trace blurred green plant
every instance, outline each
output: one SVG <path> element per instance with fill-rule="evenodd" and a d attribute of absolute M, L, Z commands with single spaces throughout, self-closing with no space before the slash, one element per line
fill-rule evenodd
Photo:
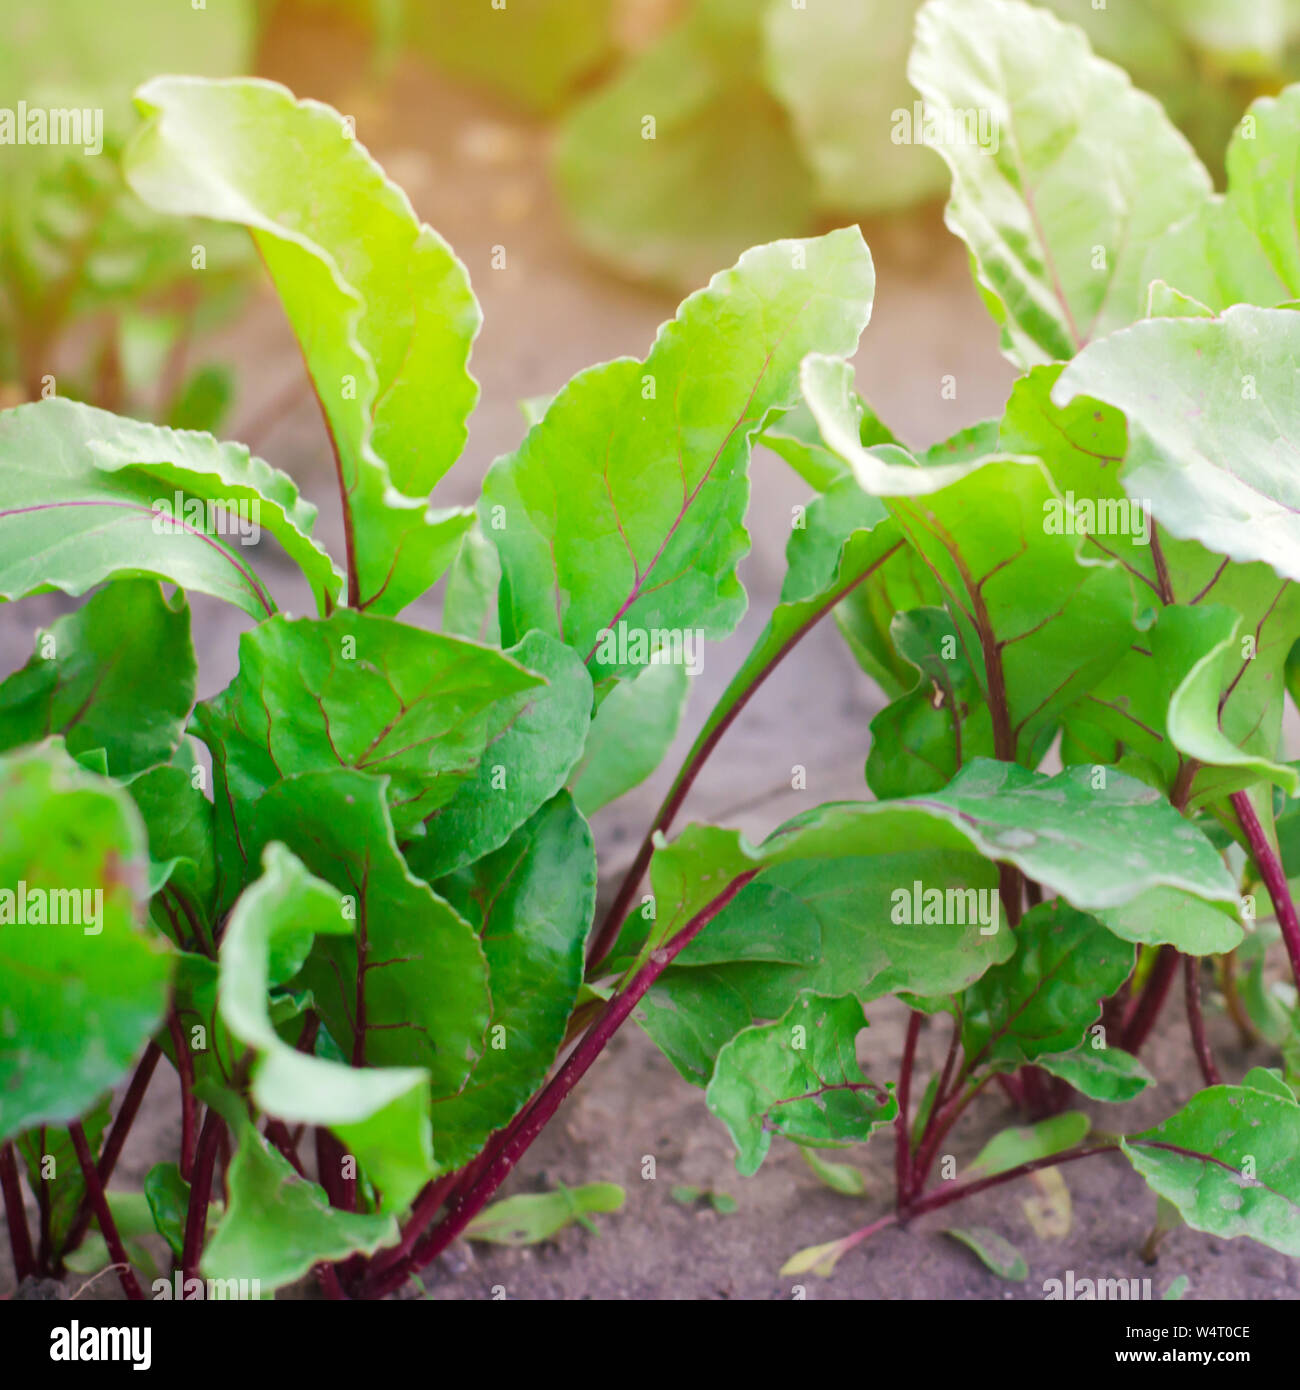
<path fill-rule="evenodd" d="M 216 426 L 233 394 L 232 378 L 223 368 L 189 363 L 191 339 L 229 313 L 239 299 L 252 261 L 243 242 L 226 227 L 164 217 L 146 208 L 125 185 L 120 154 L 137 123 L 130 95 L 141 80 L 163 70 L 222 77 L 247 70 L 251 54 L 254 15 L 249 0 L 228 0 L 201 11 L 166 0 L 138 0 L 105 24 L 99 0 L 52 0 L 41 6 L 0 0 L 5 43 L 0 48 L 0 105 L 15 113 L 15 133 L 23 113 L 72 110 L 82 113 L 82 140 L 73 144 L 0 142 L 0 392 L 8 403 L 54 393 L 138 413 L 191 429 Z"/>

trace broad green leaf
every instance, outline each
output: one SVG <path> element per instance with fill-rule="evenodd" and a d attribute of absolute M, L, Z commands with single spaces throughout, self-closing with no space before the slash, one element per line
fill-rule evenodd
<path fill-rule="evenodd" d="M 1238 563 L 1264 562 L 1284 580 L 1300 577 L 1300 529 L 1295 510 L 1300 491 L 1294 479 L 1292 434 L 1297 410 L 1291 361 L 1300 348 L 1300 313 L 1236 305 L 1215 319 L 1149 319 L 1092 346 L 1065 369 L 1052 394 L 1059 405 L 1082 393 L 1123 410 L 1128 423 L 1129 447 L 1122 475 L 1123 486 L 1172 536 L 1195 541 Z"/>
<path fill-rule="evenodd" d="M 817 203 L 829 212 L 875 213 L 899 209 L 942 192 L 946 182 L 942 165 L 924 151 L 919 131 L 910 141 L 914 96 L 903 73 L 903 58 L 909 46 L 919 0 L 828 0 L 812 6 L 795 6 L 778 2 L 766 5 L 763 58 L 766 83 L 789 110 L 803 151 L 817 176 Z"/>
<path fill-rule="evenodd" d="M 1088 1041 L 1088 1030 L 1099 1018 L 1103 1001 L 1118 990 L 1132 971 L 1136 955 L 1131 945 L 1118 941 L 1098 919 L 1058 902 L 1045 903 L 1029 912 L 1016 928 L 1017 953 L 1008 961 L 993 968 L 970 988 L 963 997 L 962 1046 L 969 1069 L 1012 1069 L 1043 1056 L 1072 1051 Z"/>
<path fill-rule="evenodd" d="M 461 1166 L 477 1153 L 490 1133 L 506 1124 L 541 1086 L 562 1045 L 584 973 L 585 948 L 595 906 L 596 858 L 590 830 L 568 794 L 562 792 L 532 817 L 504 847 L 438 884 L 440 893 L 478 933 L 487 962 L 491 1009 L 486 1046 L 460 1092 L 439 1099 L 433 1109 L 434 1148 L 442 1165 Z"/>
<path fill-rule="evenodd" d="M 643 668 L 633 679 L 616 682 L 601 701 L 591 724 L 580 758 L 569 775 L 568 786 L 584 815 L 590 816 L 644 781 L 660 765 L 676 734 L 692 684 L 686 666 L 663 660 Z"/>
<path fill-rule="evenodd" d="M 858 443 L 851 407 L 851 367 L 846 363 L 813 354 L 803 366 L 803 390 L 828 446 L 846 461 L 865 490 L 886 498 L 889 511 L 931 570 L 955 624 L 965 658 L 974 670 L 988 704 L 998 757 L 1036 763 L 1061 711 L 1086 693 L 1121 657 L 1132 639 L 1132 580 L 1113 562 L 1080 563 L 1083 539 L 1048 527 L 1061 502 L 1044 465 L 1036 458 L 995 454 L 973 461 L 920 466 L 895 445 L 864 451 Z"/>
<path fill-rule="evenodd" d="M 160 1163 L 151 1168 L 144 1178 L 143 1189 L 158 1234 L 162 1235 L 179 1261 L 183 1253 L 184 1235 L 187 1220 L 191 1185 L 182 1178 L 178 1166 L 173 1163 Z"/>
<path fill-rule="evenodd" d="M 896 651 L 918 672 L 915 686 L 876 715 L 871 724 L 871 744 L 866 766 L 867 783 L 878 798 L 886 799 L 941 790 L 971 756 L 990 757 L 994 753 L 991 717 L 972 669 L 959 645 L 957 631 L 947 611 L 937 608 L 923 608 L 896 614 L 890 629 Z"/>
<path fill-rule="evenodd" d="M 80 770 L 55 739 L 0 758 L 0 936 L 0 1140 L 39 1124 L 66 1122 L 79 1116 L 123 1077 L 165 1013 L 170 962 L 161 936 L 139 928 L 147 907 L 147 851 L 143 826 L 127 794 L 114 784 Z"/>
<path fill-rule="evenodd" d="M 1294 1102 L 1296 1098 L 1295 1093 L 1283 1078 L 1278 1069 L 1273 1068 L 1253 1067 L 1244 1076 L 1241 1084 Z"/>
<path fill-rule="evenodd" d="M 356 935 L 319 937 L 301 975 L 331 1036 L 355 1067 L 423 1067 L 431 1075 L 434 1100 L 459 1092 L 484 1048 L 490 1013 L 487 964 L 473 928 L 425 883 L 411 874 L 396 848 L 383 780 L 340 769 L 296 775 L 276 784 L 261 798 L 253 818 L 251 853 L 276 839 L 286 844 L 311 871 L 348 897 L 355 915 Z"/>
<path fill-rule="evenodd" d="M 1300 151 L 1300 87 L 1289 87 L 1276 97 L 1265 97 L 1253 103 L 1235 130 L 1226 155 L 1228 193 L 1210 197 L 1157 241 L 1147 254 L 1144 279 L 1158 278 L 1216 311 L 1238 303 L 1271 306 L 1300 297 L 1300 253 L 1295 242 L 1296 196 L 1283 172 L 1292 168 Z M 1243 11 L 1233 17 L 1238 24 Z"/>
<path fill-rule="evenodd" d="M 76 612 L 58 619 L 37 637 L 37 650 L 25 667 L 0 684 L 0 750 L 35 742 L 51 734 L 62 734 L 68 751 L 75 756 L 94 749 L 105 749 L 108 772 L 121 779 L 168 760 L 181 742 L 187 717 L 194 700 L 197 672 L 190 632 L 190 613 L 182 593 L 168 599 L 157 584 L 141 580 L 110 584 Z"/>
<path fill-rule="evenodd" d="M 150 576 L 221 597 L 259 618 L 276 611 L 268 591 L 253 569 L 241 540 L 252 535 L 252 521 L 278 541 L 307 577 L 320 602 L 338 595 L 341 579 L 329 557 L 310 537 L 316 510 L 300 498 L 293 482 L 238 445 L 220 443 L 210 436 L 160 428 L 56 397 L 0 412 L 0 555 L 0 598 L 17 599 L 51 586 L 77 596 L 110 577 Z"/>
<path fill-rule="evenodd" d="M 415 51 L 452 73 L 490 86 L 509 101 L 546 114 L 555 111 L 580 79 L 608 58 L 612 44 L 613 0 L 535 0 L 514 10 L 488 4 L 439 6 L 407 5 L 405 11 L 405 40 Z"/>
<path fill-rule="evenodd" d="M 815 181 L 802 160 L 787 114 L 761 82 L 761 19 L 769 0 L 698 0 L 685 20 L 574 108 L 560 128 L 554 172 L 578 236 L 588 249 L 626 273 L 678 288 L 695 285 L 751 244 L 805 232 L 814 218 Z"/>
<path fill-rule="evenodd" d="M 1156 781 L 1172 792 L 1178 784 L 1180 801 L 1194 808 L 1264 776 L 1290 781 L 1274 762 L 1282 709 L 1281 668 L 1300 627 L 1300 601 L 1286 582 L 1264 563 L 1229 565 L 1219 553 L 1154 525 L 1147 497 L 1127 495 L 1122 468 L 1128 448 L 1125 418 L 1119 411 L 1081 394 L 1059 405 L 1052 398 L 1074 394 L 1055 390 L 1061 368 L 1038 368 L 1016 386 L 1002 424 L 1000 446 L 1041 456 L 1071 511 L 1070 526 L 1085 537 L 1082 555 L 1115 560 L 1135 579 L 1135 615 L 1157 612 L 1155 627 L 1145 615 L 1127 653 L 1068 716 L 1069 725 L 1098 727 L 1123 745 L 1100 760 L 1116 760 L 1125 749 L 1146 760 Z M 1170 494 L 1184 487 L 1169 474 Z"/>
<path fill-rule="evenodd" d="M 194 728 L 213 753 L 223 897 L 231 895 L 231 875 L 251 873 L 245 840 L 247 815 L 256 798 L 283 776 L 344 767 L 387 780 L 389 804 L 399 835 L 406 836 L 471 778 L 486 746 L 520 708 L 520 697 L 543 682 L 497 651 L 345 608 L 324 620 L 275 619 L 240 637 L 240 673 L 221 694 L 197 706 Z"/>
<path fill-rule="evenodd" d="M 986 1227 L 946 1228 L 944 1233 L 973 1251 L 983 1264 L 1000 1278 L 1012 1282 L 1022 1282 L 1028 1278 L 1029 1270 L 1023 1255 L 1003 1237 Z"/>
<path fill-rule="evenodd" d="M 1300 1255 L 1300 1107 L 1291 1100 L 1248 1087 L 1218 1085 L 1199 1092 L 1182 1110 L 1153 1128 L 1121 1139 L 1121 1149 L 1151 1188 L 1177 1206 L 1188 1226 L 1229 1239 L 1244 1235 L 1287 1255 Z"/>
<path fill-rule="evenodd" d="M 1044 11 L 1007 0 L 933 0 L 921 10 L 907 74 L 924 100 L 931 145 L 948 163 L 954 181 L 945 220 L 969 246 L 978 286 L 1002 332 L 1005 351 L 1021 366 L 1070 357 L 1085 344 L 1133 321 L 1143 310 L 1149 277 L 1143 274 L 1147 249 L 1174 223 L 1197 208 L 1212 192 L 1209 176 L 1155 99 L 1133 88 L 1126 72 L 1093 54 L 1083 33 Z"/>
<path fill-rule="evenodd" d="M 467 1226 L 464 1233 L 465 1239 L 516 1247 L 539 1244 L 551 1239 L 567 1226 L 576 1222 L 598 1234 L 598 1229 L 590 1218 L 593 1213 L 609 1213 L 621 1210 L 625 1200 L 624 1190 L 614 1183 L 593 1182 L 574 1188 L 562 1187 L 554 1192 L 518 1195 L 493 1203 L 482 1210 Z"/>
<path fill-rule="evenodd" d="M 815 419 L 805 402 L 800 402 L 770 422 L 759 437 L 760 442 L 779 456 L 811 487 L 819 492 L 829 491 L 834 482 L 848 472 L 846 465 L 825 446 Z M 864 447 L 885 443 L 900 443 L 898 439 L 861 397 L 855 397 L 854 406 L 858 418 L 859 440 Z"/>
<path fill-rule="evenodd" d="M 1199 956 L 1227 953 L 1241 943 L 1243 931 L 1234 910 L 1228 910 L 1176 889 L 1162 887 L 1149 890 L 1123 905 L 1098 912 L 1097 916 L 1117 937 L 1142 945 L 1172 944 L 1185 954 Z"/>
<path fill-rule="evenodd" d="M 249 79 L 219 83 L 183 78 L 157 78 L 140 89 L 136 101 L 148 120 L 126 156 L 127 175 L 135 192 L 154 209 L 245 225 L 252 236 L 304 352 L 307 368 L 328 424 L 346 497 L 354 605 L 383 613 L 396 613 L 431 586 L 453 559 L 470 517 L 430 510 L 427 495 L 460 454 L 478 388 L 466 369 L 469 351 L 482 319 L 464 268 L 437 233 L 418 221 L 406 196 L 387 178 L 337 112 L 316 102 L 300 102 L 277 84 Z"/>
<path fill-rule="evenodd" d="M 227 1176 L 229 1203 L 201 1258 L 200 1273 L 208 1279 L 258 1280 L 263 1295 L 305 1276 L 316 1263 L 339 1260 L 358 1251 L 367 1255 L 398 1240 L 397 1220 L 391 1215 L 346 1212 L 330 1206 L 323 1188 L 299 1176 L 285 1159 L 246 1121 L 239 1131 L 237 1148 Z"/>
<path fill-rule="evenodd" d="M 1066 1081 L 1076 1090 L 1091 1099 L 1118 1103 L 1131 1099 L 1154 1082 L 1154 1078 L 1136 1057 L 1116 1047 L 1095 1048 L 1090 1041 L 1072 1052 L 1036 1057 L 1035 1065 Z"/>
<path fill-rule="evenodd" d="M 559 637 L 580 654 L 596 679 L 634 674 L 652 661 L 654 647 L 672 639 L 688 657 L 687 641 L 726 636 L 741 618 L 746 600 L 735 570 L 749 543 L 744 527 L 751 443 L 770 413 L 795 403 L 799 361 L 812 348 L 852 351 L 869 316 L 875 275 L 861 234 L 855 227 L 804 242 L 780 242 L 756 248 L 682 304 L 674 321 L 664 326 L 644 363 L 625 358 L 584 371 L 565 387 L 516 453 L 495 463 L 485 482 L 481 514 L 503 522 L 491 535 L 502 561 L 501 620 L 503 639 L 513 641 L 535 627 Z"/>
<path fill-rule="evenodd" d="M 242 894 L 229 918 L 221 943 L 218 1006 L 230 1034 L 254 1051 L 250 1094 L 260 1110 L 290 1122 L 329 1127 L 356 1157 L 369 1179 L 382 1191 L 385 1209 L 401 1209 L 434 1173 L 428 1074 L 419 1068 L 355 1068 L 301 1052 L 279 1038 L 268 1011 L 268 990 L 286 983 L 303 966 L 317 935 L 351 936 L 357 923 L 347 919 L 341 894 L 310 874 L 282 845 L 271 844 L 263 854 L 263 876 Z"/>
<path fill-rule="evenodd" d="M 844 1195 L 860 1197 L 866 1194 L 866 1180 L 861 1170 L 848 1164 L 840 1163 L 823 1158 L 812 1147 L 800 1146 L 799 1151 L 814 1174 L 823 1185 Z"/>
<path fill-rule="evenodd" d="M 411 840 L 405 852 L 416 874 L 431 882 L 497 849 L 562 787 L 581 753 L 587 732 L 593 695 L 590 677 L 575 652 L 544 633 L 532 632 L 503 655 L 547 680 L 510 704 L 509 722 L 497 729 L 487 743 L 472 773 L 423 820 L 424 837 Z M 476 657 L 483 650 L 470 648 Z"/>
<path fill-rule="evenodd" d="M 1005 1129 L 988 1141 L 965 1170 L 963 1177 L 969 1179 L 991 1177 L 1028 1163 L 1066 1151 L 1082 1142 L 1091 1128 L 1089 1118 L 1081 1112 L 1071 1111 L 1038 1122 L 1032 1125 Z"/>
<path fill-rule="evenodd" d="M 806 994 L 777 1022 L 744 1030 L 723 1047 L 705 1097 L 711 1111 L 727 1125 L 737 1146 L 737 1170 L 746 1176 L 757 1171 L 770 1146 L 773 1132 L 811 1147 L 838 1147 L 867 1139 L 876 1128 L 892 1120 L 898 1109 L 891 1089 L 868 1081 L 857 1062 L 854 1041 L 867 1022 L 856 998 L 829 999 Z"/>

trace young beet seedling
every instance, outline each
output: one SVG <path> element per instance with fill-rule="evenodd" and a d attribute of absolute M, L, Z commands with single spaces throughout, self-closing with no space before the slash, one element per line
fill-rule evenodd
<path fill-rule="evenodd" d="M 914 457 L 854 395 L 848 364 L 815 354 L 802 367 L 803 406 L 769 427 L 764 438 L 821 489 L 809 528 L 850 509 L 882 549 L 836 615 L 859 661 L 893 699 L 874 721 L 866 771 L 882 841 L 818 869 L 766 867 L 648 993 L 644 1026 L 734 1134 L 742 1172 L 754 1172 L 776 1133 L 813 1148 L 848 1144 L 893 1120 L 897 1209 L 848 1236 L 795 1255 L 785 1272 L 827 1272 L 874 1231 L 1047 1166 L 1118 1150 L 1190 1226 L 1299 1254 L 1300 1024 L 1293 988 L 1265 985 L 1263 948 L 1279 938 L 1300 981 L 1300 928 L 1291 896 L 1297 769 L 1281 755 L 1282 710 L 1300 625 L 1294 365 L 1300 357 L 1295 211 L 1272 174 L 1300 157 L 1300 87 L 1250 108 L 1228 153 L 1229 189 L 1223 198 L 1157 104 L 1090 52 L 1081 32 L 1009 0 L 935 0 L 921 9 L 909 75 L 924 99 L 954 179 L 947 222 L 968 243 L 978 283 L 1022 375 L 1002 415 Z M 1061 1112 L 1072 1089 L 1095 1101 L 1128 1101 L 1154 1080 L 1137 1058 L 1179 973 L 1204 1090 L 1155 1129 L 1089 1140 L 1088 1116 Z M 1246 1039 L 1261 1038 L 1282 1054 L 1286 1072 L 1258 1067 L 1225 1086 L 1207 1037 L 1199 991 L 1207 956 Z M 868 1081 L 854 1061 L 863 1005 L 891 993 L 911 1007 L 897 1087 Z M 1040 1124 L 999 1135 L 961 1175 L 943 1146 L 955 1124 L 992 1080 Z M 918 1098 L 913 1074 L 922 1027 L 949 1013 L 947 1056 Z M 960 1233 L 994 1269 L 1025 1278 L 1024 1262 L 986 1233 Z M 1001 141 L 961 140 L 973 112 L 994 113 Z M 1024 70 L 1055 74 L 1051 104 L 1009 76 Z M 922 824 L 947 823 L 928 863 L 917 856 Z M 1055 744 L 1066 769 L 1053 777 L 1035 770 Z M 1277 924 L 1256 925 L 1262 886 Z M 807 541 L 790 543 L 792 578 Z"/>

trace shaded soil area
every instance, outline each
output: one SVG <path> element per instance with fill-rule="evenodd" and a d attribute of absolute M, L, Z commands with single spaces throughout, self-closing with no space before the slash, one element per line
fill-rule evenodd
<path fill-rule="evenodd" d="M 795 1250 L 845 1234 L 886 1211 L 892 1184 L 892 1140 L 837 1156 L 865 1166 L 867 1198 L 850 1199 L 821 1187 L 795 1148 L 780 1142 L 755 1178 L 736 1176 L 728 1134 L 637 1028 L 627 1027 L 580 1085 L 504 1190 L 518 1192 L 608 1178 L 627 1189 L 624 1211 L 600 1218 L 600 1238 L 575 1227 L 538 1249 L 511 1250 L 459 1243 L 427 1274 L 431 1298 L 635 1299 L 762 1299 L 792 1297 L 797 1282 L 816 1299 L 1039 1298 L 1049 1277 L 1152 1278 L 1156 1296 L 1185 1274 L 1190 1298 L 1300 1297 L 1300 1265 L 1245 1241 L 1221 1242 L 1182 1229 L 1169 1235 L 1156 1268 L 1143 1266 L 1137 1252 L 1155 1216 L 1155 1198 L 1119 1156 L 1091 1158 L 1062 1171 L 1073 1201 L 1068 1233 L 1038 1234 L 1021 1204 L 1036 1191 L 1025 1181 L 880 1235 L 844 1259 L 832 1280 L 780 1278 L 778 1269 Z M 554 390 L 577 369 L 622 353 L 643 355 L 673 302 L 609 276 L 576 249 L 546 180 L 548 135 L 476 93 L 407 65 L 397 70 L 382 102 L 354 77 L 337 34 L 326 27 L 271 41 L 267 73 L 356 114 L 359 134 L 466 261 L 486 315 L 473 366 L 484 390 L 465 459 L 438 490 L 443 504 L 472 503 L 491 458 L 515 446 L 523 431 L 517 401 Z M 1000 409 L 1013 376 L 970 281 L 965 255 L 934 208 L 866 231 L 878 264 L 877 308 L 857 362 L 860 390 L 906 440 L 924 446 Z M 774 675 L 704 768 L 684 816 L 724 822 L 758 836 L 821 801 L 866 795 L 862 770 L 879 693 L 856 668 L 830 622 L 815 630 Z M 238 322 L 202 346 L 202 352 L 237 363 L 242 393 L 228 432 L 292 474 L 321 509 L 320 535 L 338 553 L 343 552 L 326 442 L 295 346 L 273 297 L 261 292 Z M 753 467 L 752 553 L 741 568 L 752 609 L 734 638 L 710 650 L 675 748 L 658 775 L 594 819 L 606 887 L 630 859 L 686 748 L 760 628 L 779 591 L 791 509 L 805 489 L 776 458 L 759 455 Z M 1198 1087 L 1174 998 L 1147 1060 L 1164 1085 L 1125 1107 L 1092 1107 L 1100 1125 L 1113 1131 L 1161 1119 Z M 164 1065 L 119 1168 L 119 1184 L 136 1187 L 152 1164 L 173 1155 L 180 1140 L 174 1077 Z M 237 636 L 250 625 L 241 615 L 199 595 L 193 602 L 202 696 L 217 692 L 237 670 Z M 1025 1284 L 1002 1283 L 939 1230 L 949 1224 L 989 1226 L 1020 1247 L 1030 1266 Z M 0 675 L 26 661 L 35 630 L 72 604 L 56 595 L 0 607 Z M 902 1044 L 902 1010 L 890 1000 L 872 1007 L 861 1055 L 872 1077 L 894 1077 Z M 1015 1118 L 997 1093 L 984 1095 L 951 1139 L 959 1164 Z M 1210 1021 L 1226 1077 L 1273 1057 L 1242 1054 L 1220 1014 Z M 284 609 L 309 612 L 308 594 L 274 555 L 265 570 Z M 685 1184 L 734 1196 L 739 1209 L 731 1216 L 673 1200 L 671 1188 Z M 938 1064 L 948 1038 L 942 1021 L 922 1033 L 921 1060 Z M 436 621 L 436 596 L 409 610 L 408 621 Z M 794 764 L 807 768 L 806 790 L 790 789 Z M 507 247 L 507 269 L 491 269 L 492 247 Z M 0 1295 L 14 1285 L 4 1246 Z M 940 397 L 943 377 L 956 378 L 956 400 Z M 99 1280 L 91 1296 L 115 1296 L 112 1280 Z M 645 1158 L 654 1158 L 655 1179 L 642 1178 Z"/>

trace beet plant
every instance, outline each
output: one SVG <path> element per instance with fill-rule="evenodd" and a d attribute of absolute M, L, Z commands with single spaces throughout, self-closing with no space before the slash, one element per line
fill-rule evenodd
<path fill-rule="evenodd" d="M 330 1297 L 394 1293 L 464 1233 L 521 1239 L 618 1201 L 606 1186 L 486 1205 L 616 1031 L 634 1015 L 732 1133 L 743 1173 L 757 1169 L 776 1135 L 816 1151 L 892 1134 L 898 1180 L 896 1210 L 787 1266 L 823 1270 L 874 1230 L 1047 1165 L 1118 1151 L 1195 1228 L 1300 1249 L 1295 995 L 1269 989 L 1263 956 L 1272 930 L 1300 970 L 1286 859 L 1298 775 L 1279 753 L 1288 657 L 1299 634 L 1290 435 L 1295 410 L 1294 215 L 1273 174 L 1294 157 L 1293 93 L 1255 104 L 1232 151 L 1223 199 L 1160 109 L 1053 17 L 1004 0 L 938 0 L 922 9 L 911 69 L 954 174 L 949 212 L 1021 376 L 1002 416 L 916 455 L 856 395 L 848 362 L 870 317 L 875 272 L 857 229 L 755 248 L 683 304 L 644 357 L 593 366 L 533 411 L 523 443 L 491 466 L 476 509 L 435 508 L 429 498 L 462 451 L 477 389 L 466 367 L 480 316 L 463 267 L 331 111 L 266 82 L 157 78 L 136 97 L 147 122 L 124 158 L 130 186 L 155 211 L 245 227 L 302 349 L 336 463 L 345 553 L 329 556 L 294 482 L 238 445 L 140 423 L 55 397 L 0 414 L 0 597 L 94 593 L 39 637 L 33 659 L 0 688 L 0 1182 L 19 1276 L 112 1263 L 128 1295 L 144 1295 L 142 1235 L 162 1237 L 182 1295 L 210 1280 L 267 1294 L 313 1272 Z M 777 663 L 829 612 L 890 700 L 873 723 L 863 800 L 814 806 L 755 844 L 727 827 L 676 823 L 703 764 Z M 782 599 L 699 733 L 607 910 L 596 914 L 597 857 L 586 816 L 645 777 L 664 756 L 701 642 L 725 638 L 742 618 L 749 452 L 759 439 L 790 461 L 816 492 L 791 529 Z M 1152 1083 L 1137 1054 L 1180 970 L 1206 1088 L 1154 1130 L 1092 1137 L 1069 1095 L 1123 1101 Z M 1207 1039 L 1199 988 L 1206 959 L 1286 1062 L 1224 1085 Z M 180 1150 L 133 1195 L 111 1184 L 125 1138 L 163 1058 L 178 1077 Z M 187 590 L 227 599 L 253 618 L 228 688 L 198 705 Z M 992 1081 L 1035 1123 L 994 1140 L 964 1177 L 941 1164 L 951 1129 Z M 256 524 L 300 571 L 318 615 L 283 614 L 240 541 Z M 868 1007 L 892 995 L 911 1010 L 899 1076 L 857 1058 Z M 948 1028 L 947 1060 L 923 1088 L 914 1061 L 923 1027 Z M 399 618 L 443 579 L 441 632 Z"/>

